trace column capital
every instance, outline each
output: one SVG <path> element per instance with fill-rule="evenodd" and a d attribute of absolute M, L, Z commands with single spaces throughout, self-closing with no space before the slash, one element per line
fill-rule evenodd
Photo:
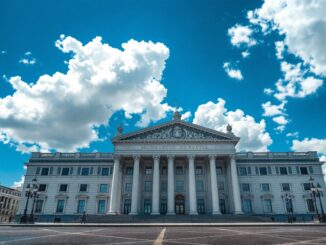
<path fill-rule="evenodd" d="M 212 159 L 215 160 L 217 156 L 218 155 L 211 154 L 209 155 L 208 156 L 211 161 Z"/>
<path fill-rule="evenodd" d="M 156 154 L 152 155 L 152 156 L 154 160 L 159 160 L 160 159 L 160 155 Z"/>
<path fill-rule="evenodd" d="M 235 160 L 235 154 L 230 154 L 229 156 L 230 160 Z"/>
<path fill-rule="evenodd" d="M 187 157 L 189 160 L 194 160 L 195 159 L 195 155 L 191 154 L 188 154 Z"/>
<path fill-rule="evenodd" d="M 120 155 L 116 154 L 113 155 L 114 160 L 120 160 Z"/>
<path fill-rule="evenodd" d="M 168 160 L 173 160 L 175 157 L 175 155 L 167 155 Z"/>
<path fill-rule="evenodd" d="M 139 160 L 141 156 L 139 155 L 133 155 L 133 159 L 135 160 Z"/>

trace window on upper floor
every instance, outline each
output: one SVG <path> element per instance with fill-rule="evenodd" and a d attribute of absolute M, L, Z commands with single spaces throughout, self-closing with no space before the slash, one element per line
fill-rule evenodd
<path fill-rule="evenodd" d="M 177 166 L 176 169 L 176 175 L 183 175 L 183 167 L 181 166 Z"/>
<path fill-rule="evenodd" d="M 290 191 L 290 184 L 288 183 L 283 183 L 281 184 L 282 190 L 283 191 Z"/>
<path fill-rule="evenodd" d="M 70 171 L 70 168 L 64 167 L 63 169 L 62 167 L 61 175 L 64 176 L 68 176 Z"/>
<path fill-rule="evenodd" d="M 144 191 L 147 192 L 151 192 L 152 190 L 152 181 L 145 181 L 144 184 Z"/>
<path fill-rule="evenodd" d="M 90 168 L 86 167 L 86 169 L 84 166 L 81 170 L 81 175 L 84 176 L 88 176 L 90 173 Z"/>
<path fill-rule="evenodd" d="M 259 174 L 262 175 L 267 175 L 267 167 L 259 167 Z"/>
<path fill-rule="evenodd" d="M 146 167 L 145 170 L 145 175 L 152 175 L 152 167 Z"/>
<path fill-rule="evenodd" d="M 181 191 L 184 191 L 184 181 L 180 181 L 178 180 L 176 181 L 175 190 L 179 192 Z"/>
<path fill-rule="evenodd" d="M 38 189 L 39 192 L 45 192 L 47 187 L 47 185 L 45 184 L 39 184 Z"/>
<path fill-rule="evenodd" d="M 280 167 L 279 170 L 280 170 L 280 174 L 283 175 L 288 175 L 287 167 Z"/>
<path fill-rule="evenodd" d="M 195 170 L 195 174 L 198 175 L 203 175 L 203 167 L 201 166 L 196 166 Z"/>
<path fill-rule="evenodd" d="M 161 168 L 161 175 L 167 175 L 167 166 L 166 168 L 165 166 Z"/>
<path fill-rule="evenodd" d="M 266 183 L 262 183 L 261 186 L 261 191 L 264 192 L 269 192 L 270 190 L 270 184 Z"/>
<path fill-rule="evenodd" d="M 220 182 L 219 180 L 218 185 L 218 190 L 220 191 L 224 191 L 225 187 L 224 186 L 224 182 Z"/>
<path fill-rule="evenodd" d="M 99 172 L 101 173 L 101 176 L 108 176 L 112 174 L 112 167 L 105 167 L 101 168 Z"/>
<path fill-rule="evenodd" d="M 216 174 L 218 175 L 222 175 L 223 174 L 223 170 L 222 167 L 216 167 Z"/>
<path fill-rule="evenodd" d="M 131 176 L 129 175 L 133 175 L 133 167 L 126 167 L 126 169 L 125 174 Z"/>
<path fill-rule="evenodd" d="M 247 168 L 245 167 L 239 167 L 238 169 L 240 177 L 241 176 L 246 176 L 247 174 Z"/>
<path fill-rule="evenodd" d="M 167 181 L 161 181 L 161 186 L 160 184 L 161 192 L 166 192 L 167 190 Z"/>
<path fill-rule="evenodd" d="M 60 184 L 59 188 L 59 192 L 67 192 L 68 186 L 67 184 Z"/>
<path fill-rule="evenodd" d="M 42 168 L 41 173 L 41 175 L 45 176 L 49 175 L 49 168 Z"/>
<path fill-rule="evenodd" d="M 125 183 L 125 192 L 131 192 L 132 190 L 132 183 Z"/>
<path fill-rule="evenodd" d="M 196 183 L 196 191 L 199 192 L 203 192 L 204 190 L 204 184 L 203 180 L 197 180 Z"/>
<path fill-rule="evenodd" d="M 308 175 L 308 168 L 306 167 L 300 167 L 300 171 L 301 175 Z"/>
<path fill-rule="evenodd" d="M 80 184 L 79 189 L 80 192 L 87 192 L 88 188 L 88 185 L 86 184 Z"/>
<path fill-rule="evenodd" d="M 241 186 L 241 190 L 244 192 L 250 192 L 250 184 L 246 183 L 242 183 Z"/>
<path fill-rule="evenodd" d="M 108 191 L 108 184 L 100 184 L 99 187 L 99 192 L 103 193 L 107 193 Z"/>

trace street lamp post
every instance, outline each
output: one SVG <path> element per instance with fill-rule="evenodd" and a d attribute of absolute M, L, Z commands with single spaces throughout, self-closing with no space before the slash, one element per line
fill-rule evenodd
<path fill-rule="evenodd" d="M 29 198 L 31 197 L 30 187 L 30 183 L 29 185 L 28 183 L 25 189 L 25 197 L 27 197 L 27 201 L 26 202 L 23 216 L 21 218 L 21 223 L 27 223 L 28 220 L 27 215 L 27 210 L 29 202 Z"/>
<path fill-rule="evenodd" d="M 34 223 L 35 222 L 34 215 L 34 209 L 36 198 L 38 198 L 39 195 L 38 191 L 38 187 L 37 180 L 35 177 L 32 181 L 33 191 L 32 189 L 33 202 L 30 216 L 29 221 L 30 223 Z"/>
<path fill-rule="evenodd" d="M 288 222 L 292 223 L 293 221 L 293 212 L 292 195 L 287 193 L 283 196 L 282 194 L 282 198 L 284 198 L 285 202 L 286 210 L 288 214 Z"/>
<path fill-rule="evenodd" d="M 311 184 L 311 190 L 310 190 L 313 196 L 315 205 L 316 207 L 316 211 L 318 218 L 320 222 L 320 223 L 325 222 L 325 218 L 324 211 L 321 198 L 323 195 L 322 189 L 319 183 L 318 182 L 317 187 L 315 187 L 313 182 L 314 180 L 312 176 L 311 176 L 309 180 Z M 319 217 L 317 206 L 316 197 L 318 197 L 320 205 L 321 213 L 321 217 Z"/>

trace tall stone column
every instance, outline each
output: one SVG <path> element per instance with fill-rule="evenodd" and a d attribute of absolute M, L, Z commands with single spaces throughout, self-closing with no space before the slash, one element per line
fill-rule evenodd
<path fill-rule="evenodd" d="M 210 172 L 211 182 L 212 200 L 212 214 L 216 215 L 217 214 L 221 214 L 220 212 L 219 201 L 218 188 L 216 170 L 216 165 L 215 163 L 216 157 L 215 155 L 211 155 L 209 156 L 210 164 Z"/>
<path fill-rule="evenodd" d="M 233 193 L 234 207 L 235 214 L 242 214 L 241 199 L 240 194 L 238 177 L 237 173 L 235 157 L 234 156 L 230 156 L 230 164 L 231 176 Z"/>
<path fill-rule="evenodd" d="M 189 214 L 192 215 L 196 215 L 198 214 L 197 209 L 197 205 L 196 190 L 195 171 L 194 163 L 195 157 L 194 155 L 188 155 L 189 169 L 189 173 L 188 171 L 189 177 L 189 191 L 190 209 Z"/>
<path fill-rule="evenodd" d="M 139 170 L 140 156 L 136 155 L 135 157 L 134 155 L 134 161 L 133 174 L 132 191 L 131 210 L 130 215 L 137 215 L 138 213 L 138 203 L 139 185 Z"/>
<path fill-rule="evenodd" d="M 153 179 L 152 198 L 152 215 L 158 215 L 160 214 L 159 209 L 159 199 L 160 193 L 159 184 L 160 180 L 159 167 L 160 156 L 156 155 L 154 157 L 153 155 L 154 161 L 153 175 Z"/>
<path fill-rule="evenodd" d="M 169 157 L 168 155 L 168 199 L 168 206 L 167 215 L 174 215 L 175 213 L 175 204 L 174 185 L 174 156 L 170 155 Z"/>
<path fill-rule="evenodd" d="M 120 156 L 116 155 L 115 154 L 114 158 L 113 176 L 112 177 L 111 188 L 110 205 L 109 214 L 117 214 L 118 210 L 117 209 L 117 203 L 116 199 L 119 197 L 117 196 L 118 190 L 119 176 L 120 160 Z"/>

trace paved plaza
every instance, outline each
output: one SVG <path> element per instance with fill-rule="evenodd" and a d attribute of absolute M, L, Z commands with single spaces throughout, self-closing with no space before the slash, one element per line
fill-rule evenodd
<path fill-rule="evenodd" d="M 255 227 L 249 226 L 230 227 L 226 226 L 210 227 L 86 227 L 45 227 L 16 227 L 2 226 L 0 229 L 0 244 L 99 244 L 153 244 L 157 245 L 164 244 L 192 244 L 196 245 L 213 244 L 326 244 L 326 226 L 276 226 L 272 227 L 268 226 Z"/>

